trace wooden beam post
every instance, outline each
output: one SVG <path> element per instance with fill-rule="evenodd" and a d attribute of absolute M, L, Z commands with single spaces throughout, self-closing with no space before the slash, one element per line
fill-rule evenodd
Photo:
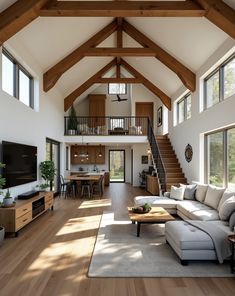
<path fill-rule="evenodd" d="M 0 46 L 11 37 L 14 35 L 31 22 L 39 16 L 39 12 L 41 8 L 48 0 L 19 0 L 0 13 Z"/>
<path fill-rule="evenodd" d="M 155 57 L 159 60 L 176 74 L 181 80 L 186 87 L 193 92 L 195 91 L 196 87 L 196 76 L 191 70 L 186 67 L 175 58 L 168 53 L 163 49 L 142 33 L 129 23 L 125 20 L 123 22 L 123 30 L 130 36 L 140 44 L 144 47 L 146 47 L 154 50 L 155 52 Z"/>
<path fill-rule="evenodd" d="M 142 83 L 142 80 L 138 78 L 123 78 L 125 77 L 120 78 L 116 78 L 110 77 L 112 78 L 101 78 L 97 79 L 95 83 L 100 83 L 104 84 L 113 83 L 119 83 L 134 84 L 138 84 Z"/>
<path fill-rule="evenodd" d="M 147 79 L 139 72 L 126 62 L 125 60 L 121 59 L 121 65 L 131 74 L 138 79 L 140 79 L 142 84 L 158 97 L 166 107 L 170 110 L 171 110 L 171 99 L 161 90 L 157 87 L 151 82 Z"/>
<path fill-rule="evenodd" d="M 116 20 L 115 20 L 104 28 L 75 50 L 47 71 L 43 76 L 43 88 L 45 92 L 49 91 L 56 83 L 63 74 L 82 59 L 84 58 L 84 52 L 86 52 L 89 48 L 97 46 L 97 45 L 103 41 L 108 37 L 114 32 L 115 32 L 117 28 L 117 24 Z"/>
<path fill-rule="evenodd" d="M 118 48 L 122 48 L 123 46 L 123 41 L 122 24 L 122 18 L 117 18 L 118 27 L 117 28 L 117 46 Z M 120 57 L 117 57 L 116 75 L 117 78 L 120 78 L 121 76 L 120 59 Z M 116 0 L 118 1 L 120 0 Z"/>
<path fill-rule="evenodd" d="M 235 10 L 228 5 L 224 2 L 220 0 L 192 0 L 196 3 L 201 5 L 205 11 L 205 17 L 222 30 L 235 40 Z"/>
<path fill-rule="evenodd" d="M 40 12 L 40 16 L 50 16 L 59 17 L 63 16 L 82 17 L 142 17 L 194 17 L 203 16 L 205 11 L 198 5 L 189 0 L 184 1 L 53 1 L 47 5 L 42 8 Z"/>
<path fill-rule="evenodd" d="M 65 112 L 70 108 L 75 100 L 90 87 L 99 79 L 100 79 L 102 75 L 103 75 L 109 70 L 116 65 L 116 59 L 113 59 L 113 60 L 96 73 L 80 86 L 76 89 L 64 99 L 64 108 Z"/>

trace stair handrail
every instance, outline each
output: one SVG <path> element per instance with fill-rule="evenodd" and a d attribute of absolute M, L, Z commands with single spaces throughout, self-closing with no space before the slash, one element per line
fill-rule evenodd
<path fill-rule="evenodd" d="M 157 168 L 157 173 L 160 181 L 162 192 L 165 192 L 166 190 L 166 170 L 161 156 L 159 147 L 154 134 L 151 122 L 150 121 L 148 117 L 148 134 L 147 132 L 148 139 L 150 146 L 155 167 Z"/>

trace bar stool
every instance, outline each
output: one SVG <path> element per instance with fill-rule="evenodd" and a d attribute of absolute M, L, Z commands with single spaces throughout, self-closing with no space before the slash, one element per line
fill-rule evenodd
<path fill-rule="evenodd" d="M 90 185 L 89 181 L 82 181 L 81 188 L 81 196 L 85 196 L 86 194 L 90 199 L 91 195 L 91 183 Z"/>

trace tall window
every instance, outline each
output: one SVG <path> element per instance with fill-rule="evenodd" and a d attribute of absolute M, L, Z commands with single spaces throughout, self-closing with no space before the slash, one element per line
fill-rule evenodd
<path fill-rule="evenodd" d="M 16 97 L 20 101 L 26 105 L 32 108 L 34 107 L 33 96 L 33 78 L 23 66 L 15 60 L 13 56 L 3 48 L 2 57 L 2 89 L 10 95 Z"/>
<path fill-rule="evenodd" d="M 187 94 L 181 99 L 177 103 L 177 123 L 180 123 L 190 118 L 191 118 L 191 94 Z"/>
<path fill-rule="evenodd" d="M 213 72 L 208 76 L 205 78 L 204 83 L 204 109 L 206 109 L 227 98 L 228 98 L 234 94 L 235 94 L 235 55 L 231 57 L 221 65 Z"/>
<path fill-rule="evenodd" d="M 225 186 L 232 190 L 235 190 L 235 127 L 230 129 L 225 129 L 221 131 L 207 135 L 206 138 L 207 147 L 206 151 L 207 167 L 207 181 L 211 184 L 221 186 Z"/>
<path fill-rule="evenodd" d="M 127 85 L 124 83 L 110 83 L 108 86 L 108 93 L 111 94 L 115 94 L 113 95 L 117 94 L 122 95 L 127 93 Z"/>

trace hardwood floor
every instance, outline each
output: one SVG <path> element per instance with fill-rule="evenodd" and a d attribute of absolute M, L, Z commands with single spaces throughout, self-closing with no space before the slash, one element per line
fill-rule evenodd
<path fill-rule="evenodd" d="M 144 190 L 124 184 L 111 184 L 110 187 L 106 187 L 103 199 L 88 200 L 56 198 L 53 212 L 46 213 L 29 225 L 20 231 L 18 238 L 7 238 L 0 250 L 0 296 L 7 296 L 13 295 L 36 296 L 62 295 L 67 296 L 73 295 L 96 296 L 125 296 L 129 295 L 133 296 L 166 295 L 182 296 L 187 295 L 193 296 L 208 295 L 214 296 L 221 295 L 227 296 L 234 295 L 235 287 L 235 278 L 229 278 L 113 278 L 88 278 L 87 273 L 97 233 L 102 212 L 110 209 L 114 210 L 116 215 L 121 214 L 122 207 L 131 206 L 133 197 L 137 195 L 145 195 Z"/>

